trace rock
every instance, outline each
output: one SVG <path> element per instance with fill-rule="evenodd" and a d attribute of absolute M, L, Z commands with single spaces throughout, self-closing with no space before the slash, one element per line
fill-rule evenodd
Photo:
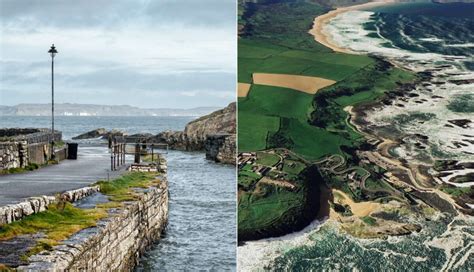
<path fill-rule="evenodd" d="M 204 144 L 208 135 L 219 134 L 236 134 L 236 102 L 230 104 L 225 108 L 221 110 L 216 111 L 210 114 L 197 119 L 187 124 L 184 132 L 188 138 L 188 142 L 198 150 L 204 150 Z"/>
<path fill-rule="evenodd" d="M 169 148 L 177 150 L 188 150 L 188 141 L 186 136 L 184 132 L 178 131 L 167 131 L 157 134 L 153 139 L 153 141 L 159 143 L 168 144 Z"/>
<path fill-rule="evenodd" d="M 72 139 L 76 140 L 77 139 L 86 139 L 97 138 L 101 137 L 107 133 L 108 132 L 104 129 L 106 128 L 100 128 L 93 130 L 79 135 L 72 138 Z"/>
<path fill-rule="evenodd" d="M 206 141 L 209 135 L 218 135 L 223 134 L 228 135 L 232 135 L 236 133 L 236 102 L 230 104 L 225 108 L 194 120 L 187 124 L 184 131 L 167 131 L 160 133 L 151 139 L 153 142 L 168 144 L 169 148 L 173 149 L 189 151 L 204 151 L 205 149 Z"/>
<path fill-rule="evenodd" d="M 473 121 L 466 119 L 457 119 L 453 120 L 448 120 L 448 122 L 462 128 L 468 128 L 469 124 Z"/>
<path fill-rule="evenodd" d="M 119 130 L 114 129 L 110 131 L 108 131 L 104 128 L 99 128 L 94 130 L 93 130 L 79 135 L 72 138 L 74 140 L 88 139 L 97 138 L 107 138 L 110 136 L 124 136 L 128 135 L 124 132 Z"/>
<path fill-rule="evenodd" d="M 208 159 L 213 160 L 217 162 L 229 164 L 236 164 L 236 134 L 216 134 L 214 135 L 208 135 L 205 143 L 206 157 Z"/>
<path fill-rule="evenodd" d="M 148 139 L 152 138 L 154 135 L 150 133 L 137 133 L 125 137 L 125 141 L 129 143 L 133 143 L 138 142 L 148 141 Z"/>

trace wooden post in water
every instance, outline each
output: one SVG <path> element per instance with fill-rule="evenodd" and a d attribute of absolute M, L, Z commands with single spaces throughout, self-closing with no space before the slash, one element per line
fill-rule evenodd
<path fill-rule="evenodd" d="M 137 143 L 135 146 L 135 154 L 134 163 L 135 163 L 139 164 L 140 162 L 140 144 Z"/>
<path fill-rule="evenodd" d="M 113 157 L 114 157 L 113 153 L 113 149 L 111 143 L 111 141 L 109 141 L 110 144 L 109 149 L 110 147 L 110 151 L 111 167 L 111 171 L 115 170 L 113 169 L 114 167 Z"/>
<path fill-rule="evenodd" d="M 116 169 L 116 150 L 115 143 L 112 144 L 113 156 L 113 171 L 117 170 Z"/>
<path fill-rule="evenodd" d="M 126 145 L 127 147 L 126 143 L 124 143 L 123 148 L 123 159 L 124 165 L 126 162 Z"/>
<path fill-rule="evenodd" d="M 154 160 L 154 146 L 152 143 L 151 148 L 151 161 L 153 164 Z"/>

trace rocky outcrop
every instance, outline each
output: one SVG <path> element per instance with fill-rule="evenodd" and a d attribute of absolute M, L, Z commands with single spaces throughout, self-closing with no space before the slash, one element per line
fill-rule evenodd
<path fill-rule="evenodd" d="M 227 163 L 231 161 L 235 164 L 235 153 L 236 147 L 235 143 L 236 125 L 236 103 L 231 103 L 225 108 L 214 112 L 208 115 L 199 118 L 187 124 L 184 131 L 165 131 L 153 137 L 153 141 L 160 143 L 168 144 L 169 148 L 178 150 L 193 151 L 208 151 L 210 159 Z M 228 140 L 222 139 L 223 135 L 232 136 Z M 233 159 L 228 158 L 233 157 Z"/>
<path fill-rule="evenodd" d="M 118 130 L 112 130 L 108 131 L 104 128 L 99 128 L 79 135 L 72 138 L 72 139 L 77 140 L 85 139 L 102 138 L 108 138 L 110 135 L 111 137 L 118 136 L 125 136 L 126 134 L 125 132 Z"/>
<path fill-rule="evenodd" d="M 185 128 L 184 133 L 187 137 L 189 146 L 196 150 L 203 150 L 206 139 L 208 135 L 221 134 L 236 134 L 236 102 L 230 104 L 225 108 L 221 110 L 216 111 L 208 115 L 199 118 L 187 124 Z"/>
<path fill-rule="evenodd" d="M 206 158 L 217 162 L 229 164 L 236 164 L 236 134 L 218 134 L 216 135 L 208 135 L 205 144 Z"/>
<path fill-rule="evenodd" d="M 180 150 L 186 150 L 190 151 L 195 150 L 188 143 L 188 139 L 184 133 L 185 132 L 179 131 L 165 131 L 158 134 L 150 140 L 154 142 L 162 143 L 163 144 L 167 144 L 171 149 Z"/>

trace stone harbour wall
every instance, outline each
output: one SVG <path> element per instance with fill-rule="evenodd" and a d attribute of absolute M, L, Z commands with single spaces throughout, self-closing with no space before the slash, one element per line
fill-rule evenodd
<path fill-rule="evenodd" d="M 125 202 L 124 207 L 109 210 L 110 216 L 103 220 L 99 221 L 97 227 L 82 230 L 50 251 L 44 252 L 29 258 L 29 265 L 18 267 L 16 271 L 132 271 L 139 260 L 140 255 L 155 242 L 160 238 L 168 223 L 168 184 L 166 179 L 163 175 L 159 187 L 150 187 L 146 189 L 140 189 L 138 199 L 132 202 Z"/>
<path fill-rule="evenodd" d="M 50 143 L 52 138 L 56 142 L 61 141 L 62 137 L 62 132 L 57 131 L 52 135 L 50 129 L 21 129 L 13 128 L 11 129 L 0 129 L 0 137 L 2 142 L 0 142 L 0 170 L 15 168 L 23 168 L 27 166 L 31 163 L 41 165 L 47 162 L 50 157 Z M 61 154 L 65 152 L 65 149 L 58 150 Z M 65 156 L 60 156 L 59 159 L 60 159 Z"/>
<path fill-rule="evenodd" d="M 17 143 L 3 142 L 5 143 L 0 143 L 0 170 L 14 168 L 20 167 L 20 159 L 19 146 Z"/>

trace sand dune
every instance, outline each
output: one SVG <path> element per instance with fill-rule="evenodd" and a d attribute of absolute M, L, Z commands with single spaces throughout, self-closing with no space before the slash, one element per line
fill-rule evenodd
<path fill-rule="evenodd" d="M 353 214 L 359 217 L 362 217 L 370 215 L 373 212 L 381 208 L 381 204 L 373 202 L 355 202 L 343 192 L 339 190 L 333 189 L 333 193 L 334 192 L 338 195 L 342 196 L 342 198 L 340 198 L 334 197 L 338 200 L 336 202 L 349 205 Z"/>
<path fill-rule="evenodd" d="M 319 89 L 326 87 L 335 83 L 336 81 L 331 80 L 323 78 L 307 76 L 281 74 L 255 73 L 253 73 L 253 80 L 254 84 L 274 86 L 288 88 L 311 94 L 315 94 Z"/>

